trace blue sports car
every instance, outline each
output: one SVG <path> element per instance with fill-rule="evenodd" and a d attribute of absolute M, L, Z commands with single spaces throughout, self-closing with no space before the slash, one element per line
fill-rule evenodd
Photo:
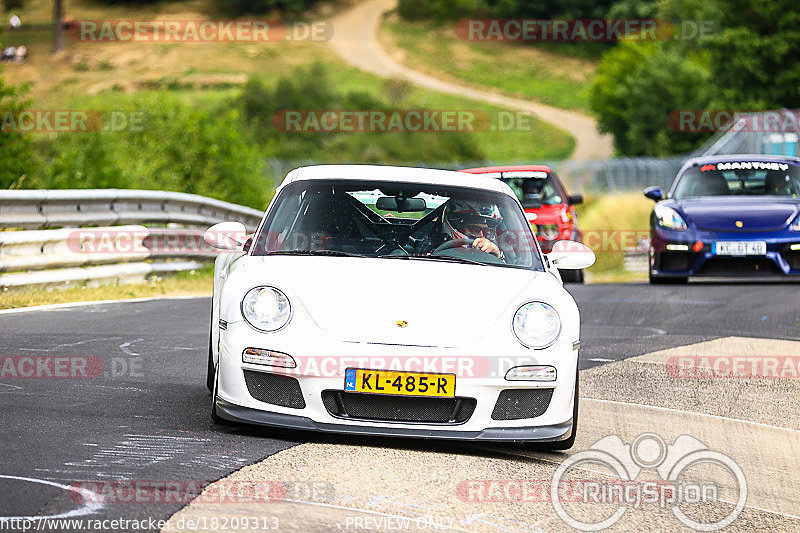
<path fill-rule="evenodd" d="M 723 155 L 690 159 L 682 167 L 666 197 L 660 187 L 650 187 L 644 190 L 645 196 L 657 202 L 652 213 L 650 226 L 651 240 L 649 259 L 650 283 L 685 283 L 690 276 L 795 275 L 800 275 L 800 158 L 784 156 L 752 155 Z"/>

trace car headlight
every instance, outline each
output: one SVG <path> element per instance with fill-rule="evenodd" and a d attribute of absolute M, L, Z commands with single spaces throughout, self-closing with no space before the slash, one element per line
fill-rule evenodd
<path fill-rule="evenodd" d="M 790 225 L 790 229 L 794 231 L 800 231 L 800 215 L 798 215 L 795 219 Z"/>
<path fill-rule="evenodd" d="M 657 204 L 654 209 L 654 213 L 656 218 L 657 224 L 661 227 L 676 230 L 687 230 L 687 225 L 685 221 L 678 212 L 674 209 L 666 206 L 662 206 Z"/>
<path fill-rule="evenodd" d="M 513 318 L 513 332 L 521 343 L 527 347 L 538 349 L 547 348 L 555 342 L 561 330 L 561 323 L 559 315 L 554 308 L 546 303 L 536 301 L 525 304 L 518 309 Z"/>
<path fill-rule="evenodd" d="M 289 321 L 291 317 L 291 305 L 285 294 L 277 288 L 266 286 L 252 288 L 243 299 L 241 308 L 243 316 L 249 325 L 258 330 L 266 332 L 276 331 L 284 327 Z"/>

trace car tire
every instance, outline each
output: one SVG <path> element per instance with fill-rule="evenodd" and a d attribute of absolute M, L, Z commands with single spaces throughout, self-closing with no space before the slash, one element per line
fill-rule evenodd
<path fill-rule="evenodd" d="M 574 404 L 573 409 L 572 424 L 569 437 L 565 440 L 550 442 L 534 442 L 524 443 L 524 447 L 532 451 L 560 451 L 567 450 L 573 447 L 576 439 L 578 424 L 579 385 L 579 374 L 576 368 L 576 376 L 574 394 Z"/>
<path fill-rule="evenodd" d="M 212 392 L 211 405 L 211 417 L 213 422 L 218 425 L 227 426 L 233 425 L 232 422 L 219 416 L 217 412 L 217 398 L 218 376 L 218 372 L 214 371 L 214 376 Z"/>
<path fill-rule="evenodd" d="M 214 392 L 215 370 L 213 362 L 212 347 L 212 339 L 213 317 L 213 300 L 212 302 L 211 323 L 209 331 L 208 350 L 207 375 L 206 383 L 208 390 L 212 393 Z"/>
<path fill-rule="evenodd" d="M 567 269 L 559 272 L 564 283 L 584 283 L 584 270 L 582 269 L 577 270 L 573 269 Z"/>
<path fill-rule="evenodd" d="M 688 277 L 665 277 L 655 276 L 651 273 L 649 273 L 649 280 L 650 284 L 657 285 L 671 285 L 686 284 L 688 281 Z"/>
<path fill-rule="evenodd" d="M 208 360 L 207 367 L 207 375 L 206 384 L 209 392 L 213 393 L 214 391 L 215 371 L 213 363 L 213 358 L 211 348 L 211 337 L 209 334 Z"/>

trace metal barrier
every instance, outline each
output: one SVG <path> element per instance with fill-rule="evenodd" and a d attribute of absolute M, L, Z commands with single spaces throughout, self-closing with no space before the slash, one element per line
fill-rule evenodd
<path fill-rule="evenodd" d="M 111 281 L 126 282 L 145 279 L 150 274 L 198 269 L 217 254 L 202 243 L 202 232 L 209 226 L 222 221 L 237 221 L 243 223 L 248 231 L 255 231 L 262 217 L 261 211 L 192 194 L 142 190 L 89 189 L 85 190 L 0 190 L 0 227 L 34 229 L 30 231 L 0 231 L 0 287 L 91 282 L 98 284 Z M 162 227 L 147 227 L 140 224 L 157 225 Z"/>
<path fill-rule="evenodd" d="M 78 227 L 92 225 L 110 225 L 132 223 L 174 223 L 201 226 L 229 220 L 242 222 L 248 228 L 255 229 L 260 221 L 263 213 L 254 209 L 192 194 L 148 190 L 87 189 L 83 190 L 0 190 L 0 227 L 15 227 L 29 229 L 36 229 L 52 227 Z"/>

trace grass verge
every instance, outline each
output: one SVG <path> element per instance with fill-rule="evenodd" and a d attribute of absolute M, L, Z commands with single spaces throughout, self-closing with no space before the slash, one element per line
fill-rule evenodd
<path fill-rule="evenodd" d="M 384 18 L 378 37 L 389 50 L 394 50 L 396 59 L 427 73 L 443 79 L 459 80 L 473 86 L 497 89 L 507 94 L 541 102 L 555 107 L 585 111 L 589 110 L 589 89 L 598 61 L 557 53 L 542 46 L 497 42 L 469 42 L 457 37 L 454 25 L 438 25 L 428 22 L 414 22 L 402 21 L 394 14 Z"/>
<path fill-rule="evenodd" d="M 0 309 L 7 309 L 52 304 L 104 300 L 129 299 L 151 297 L 184 296 L 196 295 L 201 296 L 211 296 L 213 285 L 213 267 L 210 265 L 193 273 L 184 272 L 168 277 L 153 277 L 142 283 L 107 285 L 96 287 L 85 285 L 69 287 L 47 288 L 28 287 L 16 289 L 8 289 L 0 293 Z"/>
<path fill-rule="evenodd" d="M 263 76 L 275 82 L 300 66 L 321 62 L 330 73 L 330 82 L 342 91 L 356 90 L 395 102 L 400 109 L 481 110 L 495 117 L 501 109 L 487 104 L 414 87 L 402 87 L 399 93 L 383 79 L 346 65 L 325 42 L 215 42 L 205 43 L 175 42 L 88 42 L 67 38 L 65 51 L 57 57 L 50 56 L 50 34 L 48 29 L 22 29 L 5 35 L 1 38 L 8 44 L 27 44 L 31 57 L 25 64 L 5 66 L 4 76 L 16 83 L 29 83 L 33 109 L 50 109 L 103 110 L 124 109 L 132 94 L 152 92 L 154 99 L 167 92 L 195 107 L 213 111 L 222 103 L 236 94 L 251 75 Z M 567 133 L 549 124 L 534 119 L 527 131 L 491 131 L 465 132 L 479 144 L 486 161 L 502 162 L 562 160 L 574 150 L 574 139 Z M 70 14 L 76 19 L 150 19 L 165 16 L 176 19 L 204 19 L 204 3 L 195 1 L 160 3 L 145 7 L 132 4 L 119 4 L 107 10 L 99 10 L 96 4 L 80 1 L 70 7 Z M 32 23 L 45 23 L 45 18 L 44 0 L 31 0 L 28 20 Z M 411 138 L 422 154 L 434 132 L 413 133 Z M 267 146 L 263 155 L 270 158 L 272 150 Z M 367 143 L 363 153 L 365 159 L 371 149 Z M 46 141 L 48 133 L 39 136 Z"/>
<path fill-rule="evenodd" d="M 647 279 L 647 272 L 629 272 L 624 269 L 624 249 L 635 247 L 639 238 L 646 236 L 649 229 L 649 218 L 654 204 L 638 192 L 624 192 L 595 196 L 587 196 L 584 203 L 577 208 L 578 223 L 584 234 L 584 242 L 596 252 L 597 262 L 586 271 L 590 282 L 613 282 L 642 281 Z"/>

